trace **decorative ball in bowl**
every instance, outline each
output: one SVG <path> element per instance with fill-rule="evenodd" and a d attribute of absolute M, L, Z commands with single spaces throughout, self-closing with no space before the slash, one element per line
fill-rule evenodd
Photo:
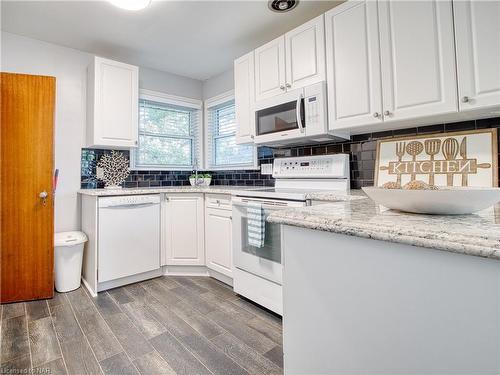
<path fill-rule="evenodd" d="M 443 187 L 437 188 L 426 184 L 423 189 L 400 188 L 394 185 L 387 185 L 387 187 L 362 187 L 363 191 L 376 203 L 388 208 L 406 212 L 422 214 L 432 214 L 451 215 L 470 214 L 490 207 L 500 201 L 500 188 L 476 187 Z M 419 185 L 414 182 L 414 187 Z"/>

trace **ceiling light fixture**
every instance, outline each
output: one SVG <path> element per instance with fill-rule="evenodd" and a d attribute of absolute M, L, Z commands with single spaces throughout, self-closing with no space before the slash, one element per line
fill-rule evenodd
<path fill-rule="evenodd" d="M 297 0 L 269 0 L 268 5 L 269 9 L 275 12 L 279 12 L 280 13 L 289 11 L 293 9 L 297 6 L 299 1 Z"/>
<path fill-rule="evenodd" d="M 113 5 L 122 9 L 135 11 L 144 9 L 145 8 L 150 5 L 151 1 L 152 0 L 107 0 Z"/>

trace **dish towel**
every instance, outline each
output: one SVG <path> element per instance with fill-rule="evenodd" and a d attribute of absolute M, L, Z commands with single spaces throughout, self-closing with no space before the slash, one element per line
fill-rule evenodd
<path fill-rule="evenodd" d="M 249 202 L 247 208 L 247 234 L 249 246 L 250 245 L 254 247 L 261 248 L 264 246 L 265 236 L 265 218 L 261 203 L 257 202 Z"/>

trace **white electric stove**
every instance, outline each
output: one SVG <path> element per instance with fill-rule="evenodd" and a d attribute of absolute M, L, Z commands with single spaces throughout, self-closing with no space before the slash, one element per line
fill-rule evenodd
<path fill-rule="evenodd" d="M 233 198 L 233 250 L 234 268 L 233 287 L 235 292 L 281 315 L 282 311 L 282 268 L 281 225 L 266 222 L 264 246 L 258 248 L 248 244 L 247 231 L 247 208 L 250 202 L 260 202 L 266 218 L 274 210 L 296 207 L 301 207 L 311 204 L 307 199 L 307 193 L 321 191 L 337 191 L 348 192 L 350 184 L 349 175 L 349 156 L 345 154 L 332 155 L 280 158 L 274 160 L 273 173 L 275 180 L 275 188 L 260 188 L 238 192 Z"/>

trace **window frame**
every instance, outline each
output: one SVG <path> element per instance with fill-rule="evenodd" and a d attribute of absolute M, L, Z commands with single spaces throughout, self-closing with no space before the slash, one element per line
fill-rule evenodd
<path fill-rule="evenodd" d="M 205 100 L 204 103 L 204 133 L 205 161 L 204 165 L 206 170 L 214 171 L 235 170 L 259 170 L 257 154 L 257 147 L 253 144 L 253 158 L 252 162 L 245 164 L 236 164 L 216 166 L 212 164 L 213 149 L 212 151 L 208 145 L 211 144 L 214 149 L 215 139 L 226 138 L 233 136 L 231 135 L 223 135 L 215 136 L 211 134 L 209 120 L 209 110 L 214 107 L 226 103 L 235 99 L 234 90 L 230 90 L 221 94 Z M 209 137 L 211 137 L 213 141 L 209 142 Z M 237 138 L 237 129 L 234 135 Z"/>
<path fill-rule="evenodd" d="M 170 165 L 166 166 L 150 165 L 137 165 L 136 153 L 139 146 L 130 149 L 130 170 L 143 171 L 190 171 L 194 169 L 196 160 L 200 170 L 203 163 L 204 147 L 203 128 L 204 120 L 202 116 L 203 112 L 202 108 L 203 102 L 197 99 L 182 97 L 145 89 L 139 89 L 139 104 L 141 100 L 147 100 L 164 104 L 180 106 L 195 110 L 199 120 L 197 124 L 196 135 L 192 137 L 193 141 L 193 164 L 189 166 L 183 165 Z M 179 138 L 185 139 L 186 137 L 173 135 L 167 136 L 157 134 L 153 134 L 154 137 Z M 137 120 L 137 128 L 139 129 L 140 123 L 140 114 Z M 196 141 L 198 145 L 198 155 L 196 155 Z M 142 133 L 138 130 L 138 136 Z"/>

